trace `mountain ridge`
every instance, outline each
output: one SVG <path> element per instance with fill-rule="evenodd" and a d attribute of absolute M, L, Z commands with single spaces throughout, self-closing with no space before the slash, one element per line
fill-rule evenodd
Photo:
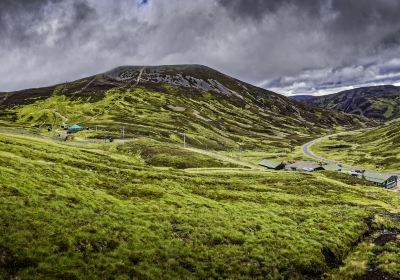
<path fill-rule="evenodd" d="M 322 96 L 295 96 L 291 98 L 305 103 L 318 106 L 322 108 L 335 110 L 347 113 L 359 115 L 381 121 L 388 121 L 400 117 L 400 87 L 392 85 L 383 85 L 379 86 L 362 87 Z"/>
<path fill-rule="evenodd" d="M 187 133 L 193 145 L 219 148 L 234 147 L 241 143 L 251 146 L 272 144 L 287 147 L 338 127 L 364 127 L 369 121 L 363 118 L 318 108 L 313 108 L 268 90 L 260 88 L 236 79 L 203 65 L 167 65 L 165 66 L 120 66 L 103 73 L 71 82 L 48 87 L 24 90 L 7 94 L 0 106 L 0 120 L 7 123 L 14 123 L 36 127 L 49 126 L 60 127 L 68 118 L 69 124 L 85 122 L 86 126 L 100 128 L 101 133 L 117 136 L 121 127 L 125 126 L 127 135 L 132 137 L 149 136 L 165 141 L 178 141 L 178 133 Z M 89 136 L 98 137 L 99 132 Z"/>

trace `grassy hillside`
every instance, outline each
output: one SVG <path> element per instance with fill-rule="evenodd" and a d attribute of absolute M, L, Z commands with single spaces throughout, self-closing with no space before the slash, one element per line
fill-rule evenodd
<path fill-rule="evenodd" d="M 166 144 L 147 138 L 143 138 L 134 140 L 122 145 L 117 145 L 116 150 L 120 153 L 134 155 L 141 157 L 146 165 L 165 167 L 172 167 L 180 169 L 190 168 L 231 167 L 239 167 L 239 166 L 221 161 L 206 155 L 194 152 L 187 149 Z"/>
<path fill-rule="evenodd" d="M 390 124 L 382 127 L 368 130 L 361 132 L 336 136 L 332 137 L 313 146 L 312 148 L 317 154 L 324 155 L 330 159 L 335 159 L 342 162 L 354 164 L 380 170 L 400 170 L 400 121 L 395 121 Z"/>
<path fill-rule="evenodd" d="M 229 149 L 237 149 L 241 145 L 248 149 L 256 149 L 268 147 L 290 148 L 318 135 L 337 129 L 361 127 L 369 123 L 365 119 L 358 117 L 316 108 L 311 108 L 280 95 L 239 81 L 207 67 L 194 65 L 181 66 L 135 67 L 120 67 L 104 74 L 56 86 L 3 94 L 0 104 L 0 125 L 17 125 L 31 127 L 44 131 L 50 126 L 54 127 L 53 133 L 57 134 L 60 127 L 77 123 L 93 129 L 84 136 L 93 137 L 108 135 L 119 137 L 124 126 L 126 137 L 149 137 L 163 142 L 182 143 L 183 139 L 182 133 L 186 134 L 188 144 L 195 147 L 224 150 Z"/>
<path fill-rule="evenodd" d="M 158 168 L 147 166 L 136 152 L 124 153 L 133 147 L 131 143 L 93 144 L 75 143 L 63 144 L 44 138 L 0 133 L 0 279 L 130 279 L 247 278 L 321 278 L 324 274 L 335 279 L 349 279 L 354 275 L 364 275 L 368 265 L 378 272 L 400 276 L 400 250 L 398 242 L 378 242 L 384 229 L 395 232 L 400 228 L 398 221 L 399 201 L 395 194 L 375 187 L 363 186 L 353 178 L 333 173 L 313 173 L 242 171 L 231 169 L 186 172 L 171 168 Z"/>
<path fill-rule="evenodd" d="M 359 88 L 345 91 L 334 94 L 318 97 L 306 98 L 308 97 L 298 97 L 297 99 L 307 103 L 317 105 L 323 108 L 336 110 L 344 112 L 363 116 L 381 121 L 393 120 L 400 117 L 400 87 L 388 85 L 386 86 L 378 86 Z"/>

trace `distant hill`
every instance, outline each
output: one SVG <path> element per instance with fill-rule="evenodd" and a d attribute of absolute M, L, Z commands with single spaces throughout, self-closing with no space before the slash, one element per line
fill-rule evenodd
<path fill-rule="evenodd" d="M 306 103 L 312 102 L 317 99 L 319 98 L 317 96 L 307 95 L 295 95 L 293 96 L 289 96 L 289 98 L 297 101 L 308 102 Z"/>
<path fill-rule="evenodd" d="M 336 110 L 348 113 L 360 115 L 377 120 L 384 121 L 395 119 L 400 117 L 400 88 L 392 85 L 382 85 L 384 86 L 363 87 L 344 91 L 334 94 L 319 97 L 309 96 L 301 96 L 293 97 L 293 99 L 308 103 L 317 105 L 323 108 Z"/>
<path fill-rule="evenodd" d="M 186 134 L 188 143 L 197 146 L 220 149 L 237 147 L 239 143 L 250 148 L 256 146 L 265 147 L 269 145 L 284 147 L 288 147 L 325 132 L 339 126 L 352 128 L 364 126 L 367 121 L 363 118 L 319 108 L 310 108 L 306 105 L 270 91 L 245 83 L 205 66 L 197 65 L 176 65 L 172 66 L 122 66 L 108 72 L 71 82 L 47 87 L 0 94 L 0 123 L 11 125 L 15 124 L 40 128 L 52 126 L 56 128 L 78 123 L 85 127 L 97 127 L 96 131 L 87 132 L 90 137 L 99 137 L 106 134 L 118 137 L 123 126 L 126 137 L 150 137 L 158 140 L 176 142 L 182 141 L 182 133 Z"/>

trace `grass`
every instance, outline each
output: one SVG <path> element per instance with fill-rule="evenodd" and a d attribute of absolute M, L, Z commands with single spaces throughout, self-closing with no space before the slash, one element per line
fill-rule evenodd
<path fill-rule="evenodd" d="M 381 171 L 400 171 L 400 138 L 398 132 L 400 128 L 400 121 L 396 121 L 383 127 L 367 130 L 355 133 L 344 134 L 328 138 L 312 146 L 312 150 L 316 153 L 327 158 L 336 160 L 341 162 L 364 167 Z"/>
<path fill-rule="evenodd" d="M 117 152 L 126 154 L 137 155 L 141 157 L 147 165 L 163 167 L 172 167 L 180 169 L 193 168 L 206 168 L 217 167 L 221 168 L 226 167 L 237 167 L 237 165 L 213 158 L 207 155 L 199 153 L 173 145 L 162 143 L 152 139 L 146 138 L 140 138 L 128 142 L 128 143 L 117 146 Z"/>
<path fill-rule="evenodd" d="M 353 275 L 352 264 L 361 276 L 365 271 L 370 264 L 392 275 L 398 275 L 397 244 L 384 244 L 375 258 L 365 257 L 361 252 L 373 254 L 374 248 L 362 249 L 365 234 L 400 226 L 397 219 L 400 203 L 395 193 L 371 186 L 358 179 L 331 172 L 311 173 L 277 172 L 258 169 L 257 163 L 264 158 L 291 160 L 302 158 L 300 144 L 324 134 L 371 124 L 365 119 L 305 106 L 273 93 L 240 82 L 208 68 L 188 66 L 183 71 L 166 67 L 161 74 L 189 76 L 218 81 L 239 95 L 200 90 L 193 87 L 173 86 L 169 83 L 151 82 L 151 67 L 145 70 L 139 85 L 132 88 L 131 82 L 118 82 L 101 75 L 54 87 L 10 93 L 0 108 L 0 241 L 0 279 L 282 279 L 312 279 L 326 277 L 344 279 Z M 77 123 L 88 129 L 76 134 L 81 141 L 61 142 L 62 127 Z M 105 135 L 115 137 L 113 144 L 95 141 Z M 125 130 L 125 140 L 120 139 L 122 126 Z M 188 148 L 182 148 L 184 132 Z M 245 152 L 238 152 L 240 146 Z"/>
<path fill-rule="evenodd" d="M 203 79 L 218 78 L 226 86 L 236 90 L 241 98 L 233 96 L 228 97 L 215 92 L 175 86 L 165 83 L 156 84 L 143 82 L 134 88 L 126 89 L 114 82 L 111 86 L 104 76 L 78 81 L 52 88 L 29 90 L 18 93 L 10 93 L 9 105 L 2 105 L 0 117 L 0 124 L 12 126 L 16 125 L 40 128 L 42 133 L 46 133 L 48 127 L 53 127 L 52 133 L 62 131 L 60 127 L 78 123 L 91 130 L 82 133 L 85 137 L 98 138 L 105 135 L 121 137 L 121 128 L 125 127 L 125 136 L 129 138 L 147 137 L 163 142 L 183 144 L 182 133 L 186 134 L 187 144 L 196 148 L 225 151 L 238 149 L 241 144 L 246 150 L 281 149 L 289 150 L 292 146 L 299 145 L 315 137 L 333 130 L 366 126 L 368 120 L 335 112 L 328 112 L 315 108 L 310 109 L 281 96 L 237 81 L 210 69 L 197 70 L 193 74 L 189 67 L 186 71 L 192 75 L 200 75 Z M 32 97 L 38 95 L 37 99 Z"/>
<path fill-rule="evenodd" d="M 148 147 L 139 141 L 138 147 L 131 143 L 121 147 L 116 144 L 105 150 L 100 144 L 60 144 L 50 140 L 2 133 L 0 137 L 0 210 L 0 278 L 35 279 L 87 279 L 234 278 L 316 278 L 334 272 L 323 252 L 329 252 L 342 261 L 352 254 L 354 245 L 369 228 L 367 219 L 382 220 L 389 212 L 398 213 L 400 204 L 396 194 L 379 188 L 353 184 L 345 178 L 337 178 L 331 173 L 307 173 L 255 171 L 224 168 L 210 172 L 192 169 L 188 172 L 173 168 L 147 166 L 142 162 L 152 158 L 152 150 L 141 157 Z M 396 248 L 383 248 L 382 263 L 390 263 L 391 273 L 397 274 Z M 386 218 L 385 223 L 397 224 L 396 220 Z M 155 143 L 156 148 L 163 150 L 165 146 Z"/>
<path fill-rule="evenodd" d="M 388 216 L 377 216 L 371 225 L 370 230 L 353 249 L 343 261 L 343 265 L 339 268 L 333 270 L 327 274 L 329 279 L 351 279 L 365 275 L 363 276 L 367 279 L 397 279 L 400 275 L 400 267 L 398 262 L 400 249 L 400 237 L 395 235 L 400 231 L 399 224 L 393 224 Z M 382 241 L 382 238 L 389 235 L 393 236 L 391 240 Z M 364 271 L 368 270 L 367 275 Z M 395 218 L 398 219 L 399 215 Z"/>
<path fill-rule="evenodd" d="M 296 147 L 289 148 L 271 147 L 266 147 L 263 149 L 251 150 L 237 151 L 239 150 L 221 151 L 217 151 L 217 153 L 235 159 L 239 161 L 246 162 L 249 164 L 256 165 L 263 159 L 274 159 L 280 161 L 288 162 L 300 160 L 306 160 L 308 157 L 304 156 L 301 150 L 301 146 Z"/>

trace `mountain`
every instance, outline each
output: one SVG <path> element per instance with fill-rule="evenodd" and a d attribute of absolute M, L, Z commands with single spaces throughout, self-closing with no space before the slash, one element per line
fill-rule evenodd
<path fill-rule="evenodd" d="M 187 65 L 182 66 L 138 67 L 127 66 L 77 81 L 48 87 L 1 94 L 0 143 L 0 279 L 356 279 L 369 279 L 371 274 L 395 279 L 400 266 L 399 244 L 395 242 L 400 229 L 399 216 L 400 206 L 397 194 L 374 186 L 356 177 L 334 172 L 291 172 L 260 169 L 245 158 L 254 158 L 256 163 L 266 156 L 297 155 L 291 147 L 323 133 L 375 124 L 367 118 L 310 106 L 242 82 L 203 66 Z M 86 129 L 75 134 L 77 142 L 58 141 L 66 134 L 64 128 L 76 123 Z M 87 139 L 107 136 L 122 137 L 121 131 L 127 139 L 104 143 Z M 254 150 L 241 153 L 236 149 L 239 143 Z M 183 138 L 191 147 L 182 147 Z"/>
<path fill-rule="evenodd" d="M 317 96 L 307 95 L 295 95 L 293 96 L 289 96 L 290 99 L 303 102 L 310 103 L 319 98 Z"/>
<path fill-rule="evenodd" d="M 0 123 L 7 125 L 15 124 L 43 129 L 51 126 L 55 129 L 77 123 L 86 128 L 93 128 L 84 135 L 91 137 L 99 137 L 103 135 L 120 136 L 120 130 L 124 129 L 125 137 L 137 137 L 144 136 L 164 141 L 175 142 L 182 142 L 182 133 L 186 133 L 186 141 L 193 146 L 221 149 L 237 147 L 239 143 L 250 148 L 272 146 L 286 147 L 301 143 L 315 135 L 319 135 L 338 126 L 352 128 L 363 126 L 368 122 L 363 118 L 319 108 L 312 108 L 275 93 L 240 81 L 205 66 L 197 65 L 176 65 L 172 66 L 121 66 L 105 73 L 58 85 L 0 94 Z"/>
<path fill-rule="evenodd" d="M 381 86 L 377 86 L 357 88 L 355 89 L 343 91 L 335 94 L 317 97 L 305 96 L 294 97 L 294 99 L 311 104 L 317 105 L 323 108 L 336 110 L 348 113 L 360 115 L 373 119 L 381 121 L 387 121 L 400 117 L 400 87 L 389 85 L 385 85 Z"/>

